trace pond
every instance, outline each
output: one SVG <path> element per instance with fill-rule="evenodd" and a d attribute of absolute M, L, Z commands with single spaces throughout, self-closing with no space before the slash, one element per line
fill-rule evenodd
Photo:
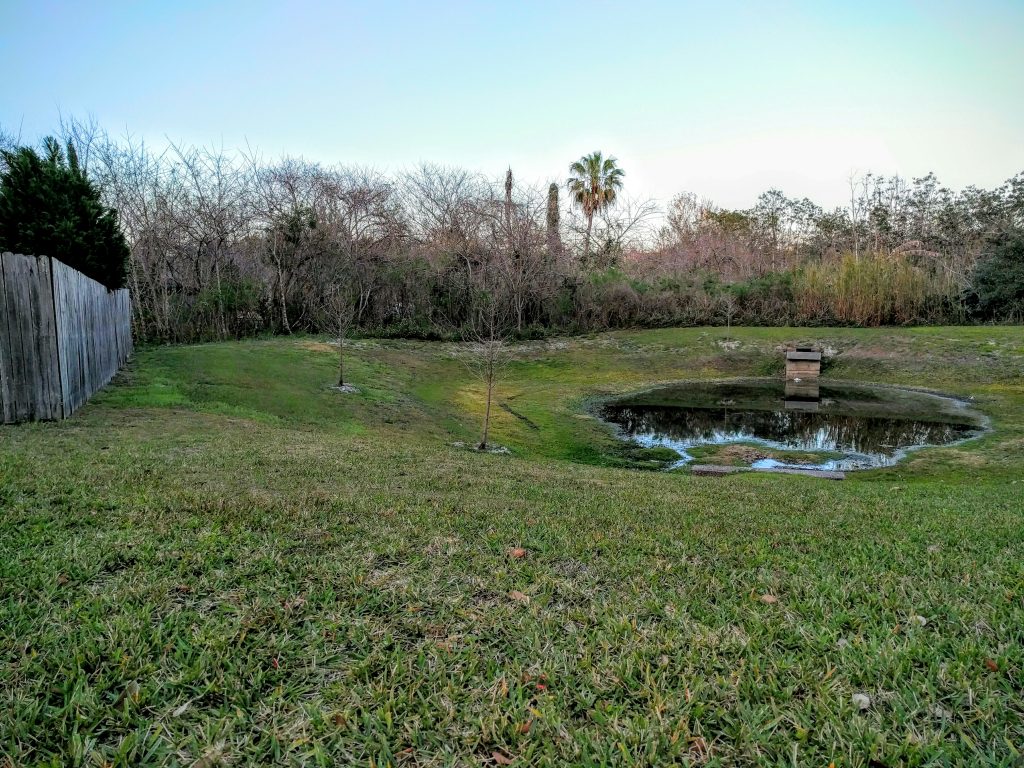
<path fill-rule="evenodd" d="M 679 467 L 695 460 L 746 465 L 755 468 L 792 468 L 834 470 L 852 470 L 890 466 L 901 460 L 909 450 L 929 446 L 946 445 L 981 434 L 985 418 L 962 400 L 903 388 L 837 382 L 815 383 L 747 379 L 722 382 L 687 383 L 658 388 L 607 402 L 600 407 L 600 417 L 617 426 L 621 436 L 649 448 L 662 447 L 674 450 L 681 458 L 671 466 Z"/>

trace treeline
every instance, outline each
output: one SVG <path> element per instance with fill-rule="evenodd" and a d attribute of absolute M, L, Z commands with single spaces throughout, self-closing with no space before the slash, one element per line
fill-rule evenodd
<path fill-rule="evenodd" d="M 117 215 L 130 247 L 125 280 L 133 295 L 137 338 L 155 342 L 190 342 L 268 333 L 328 330 L 341 298 L 355 328 L 366 334 L 424 337 L 451 336 L 471 322 L 482 306 L 499 307 L 509 332 L 522 337 L 633 326 L 709 324 L 898 324 L 1024 320 L 1024 298 L 1016 304 L 1012 293 L 994 299 L 986 285 L 1006 291 L 996 272 L 1016 258 L 1006 244 L 1024 228 L 1024 173 L 997 189 L 949 191 L 932 176 L 913 180 L 868 176 L 852 181 L 850 207 L 830 211 L 770 190 L 750 210 L 726 210 L 688 194 L 676 197 L 666 210 L 616 194 L 587 199 L 587 183 L 566 186 L 562 180 L 540 190 L 518 183 L 511 172 L 496 181 L 462 169 L 425 165 L 390 177 L 365 168 L 326 165 L 297 158 L 268 161 L 258 155 L 176 146 L 157 152 L 130 140 L 114 140 L 94 127 L 76 123 L 65 127 L 63 139 L 74 147 L 76 160 Z"/>

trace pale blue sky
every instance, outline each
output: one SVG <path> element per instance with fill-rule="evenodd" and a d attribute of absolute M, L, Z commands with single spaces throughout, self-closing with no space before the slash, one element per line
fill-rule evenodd
<path fill-rule="evenodd" d="M 237 148 L 247 142 L 269 155 L 289 153 L 329 162 L 351 162 L 392 172 L 424 160 L 470 167 L 498 177 L 509 164 L 524 181 L 539 182 L 562 177 L 570 160 L 597 147 L 618 157 L 627 174 L 627 191 L 664 200 L 687 189 L 729 206 L 747 206 L 770 185 L 827 204 L 842 204 L 851 170 L 915 175 L 934 170 L 946 184 L 993 186 L 1024 168 L 1024 0 L 804 2 L 481 2 L 23 2 L 0 0 L 0 124 L 32 141 L 54 128 L 60 113 L 94 117 L 113 134 L 129 131 L 155 145 L 172 140 Z"/>

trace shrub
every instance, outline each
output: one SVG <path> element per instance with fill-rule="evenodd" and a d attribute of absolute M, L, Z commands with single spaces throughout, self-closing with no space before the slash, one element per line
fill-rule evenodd
<path fill-rule="evenodd" d="M 974 274 L 973 289 L 967 298 L 973 313 L 980 318 L 1016 321 L 1024 321 L 1024 232 L 1017 230 L 1000 234 L 990 240 L 982 252 Z"/>
<path fill-rule="evenodd" d="M 848 254 L 836 262 L 826 262 L 810 265 L 798 274 L 793 289 L 800 321 L 805 322 L 851 324 L 869 326 L 909 324 L 920 321 L 930 314 L 936 304 L 941 304 L 955 294 L 954 286 L 948 278 L 911 263 L 901 255 L 877 252 L 858 257 Z"/>
<path fill-rule="evenodd" d="M 86 177 L 72 145 L 68 145 L 66 156 L 57 141 L 49 137 L 44 143 L 46 155 L 41 157 L 34 149 L 24 147 L 11 151 L 1 151 L 5 169 L 0 176 L 0 245 L 3 249 L 27 254 L 51 256 L 113 289 L 124 286 L 129 249 L 118 224 L 116 211 L 101 204 L 99 190 Z"/>

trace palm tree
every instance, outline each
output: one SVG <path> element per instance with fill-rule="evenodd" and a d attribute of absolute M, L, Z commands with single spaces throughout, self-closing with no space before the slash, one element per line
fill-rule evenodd
<path fill-rule="evenodd" d="M 623 186 L 624 171 L 618 167 L 615 157 L 604 158 L 599 150 L 582 157 L 570 165 L 570 177 L 567 183 L 567 188 L 573 202 L 582 210 L 587 222 L 584 258 L 585 263 L 589 258 L 591 236 L 594 214 L 609 207 L 615 203 L 617 193 Z"/>

